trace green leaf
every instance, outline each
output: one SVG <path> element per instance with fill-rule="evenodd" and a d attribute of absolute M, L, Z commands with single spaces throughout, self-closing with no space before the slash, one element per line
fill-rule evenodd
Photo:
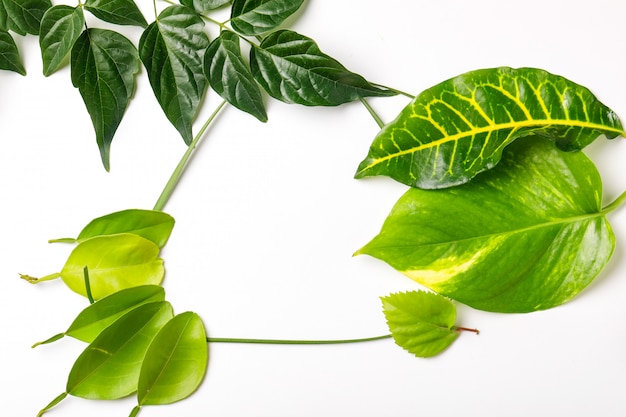
<path fill-rule="evenodd" d="M 192 123 L 198 109 L 206 88 L 206 81 L 203 71 L 203 57 L 210 40 L 203 30 L 204 22 L 196 12 L 184 6 L 172 6 L 163 10 L 156 21 L 149 25 L 142 35 L 139 44 L 139 53 L 147 72 L 154 93 L 168 119 L 181 134 L 186 144 L 190 144 L 193 140 Z"/>
<path fill-rule="evenodd" d="M 473 71 L 448 80 L 421 93 L 400 113 L 396 120 L 384 127 L 373 141 L 367 157 L 358 167 L 356 178 L 378 175 L 387 175 L 405 184 L 422 188 L 442 188 L 467 182 L 477 174 L 497 164 L 504 148 L 516 139 L 530 135 L 541 135 L 552 139 L 560 150 L 580 150 L 601 135 L 611 138 L 624 134 L 621 123 L 616 114 L 600 102 L 589 90 L 566 79 L 538 69 L 527 68 L 515 69 L 502 67 Z"/>
<path fill-rule="evenodd" d="M 172 403 L 186 398 L 196 390 L 202 381 L 206 372 L 208 360 L 208 347 L 205 329 L 201 319 L 196 313 L 186 312 L 176 316 L 161 329 L 152 342 L 146 354 L 140 373 L 137 392 L 139 405 L 159 405 Z"/>
<path fill-rule="evenodd" d="M 372 85 L 359 75 L 350 72 L 336 60 L 321 52 L 316 43 L 311 39 L 290 30 L 281 30 L 271 34 L 258 46 L 253 47 L 250 54 L 250 64 L 252 73 L 257 82 L 273 97 L 284 102 L 313 106 L 334 106 L 371 96 L 391 96 L 396 93 Z"/>
<path fill-rule="evenodd" d="M 22 75 L 26 75 L 26 71 L 22 63 L 18 48 L 12 36 L 6 31 L 0 30 L 0 69 L 16 72 Z"/>
<path fill-rule="evenodd" d="M 234 106 L 264 122 L 268 121 L 261 91 L 241 55 L 239 36 L 232 32 L 224 30 L 209 46 L 206 52 L 204 64 L 204 70 L 211 86 L 216 92 Z"/>
<path fill-rule="evenodd" d="M 84 31 L 73 46 L 71 53 L 71 69 L 72 83 L 80 92 L 93 123 L 104 167 L 108 172 L 110 165 L 110 147 L 115 133 L 121 121 L 135 88 L 135 75 L 140 68 L 137 50 L 129 40 L 117 32 L 100 29 L 90 29 Z"/>
<path fill-rule="evenodd" d="M 45 76 L 49 76 L 59 68 L 71 50 L 74 44 L 79 37 L 83 30 L 85 22 L 82 8 L 62 5 L 50 8 L 44 15 L 41 22 L 40 36 L 39 40 L 43 64 L 43 72 Z"/>
<path fill-rule="evenodd" d="M 147 303 L 131 310 L 101 332 L 95 340 L 83 351 L 74 364 L 69 375 L 66 388 L 67 393 L 79 397 L 90 399 L 118 399 L 134 393 L 137 389 L 139 376 L 143 359 L 150 344 L 159 330 L 173 317 L 172 307 L 167 301 Z"/>
<path fill-rule="evenodd" d="M 459 330 L 455 327 L 456 315 L 456 308 L 449 300 L 439 295 L 422 291 L 409 292 L 392 294 L 386 297 L 381 297 L 384 313 L 393 338 L 398 345 L 418 357 L 430 357 L 438 355 L 454 342 L 459 334 Z"/>
<path fill-rule="evenodd" d="M 52 5 L 50 0 L 0 0 L 0 30 L 11 31 L 21 35 L 31 34 L 34 35 L 39 35 L 40 22 L 44 14 Z"/>
<path fill-rule="evenodd" d="M 62 279 L 70 289 L 86 297 L 83 267 L 88 266 L 92 297 L 97 300 L 123 289 L 143 285 L 159 285 L 164 277 L 164 271 L 163 260 L 158 257 L 159 247 L 151 241 L 135 234 L 123 233 L 119 234 L 99 236 L 83 241 L 74 248 L 60 273 Z"/>
<path fill-rule="evenodd" d="M 86 9 L 100 19 L 107 22 L 120 25 L 133 25 L 143 27 L 147 27 L 147 22 L 139 9 L 133 0 L 86 0 L 84 4 Z"/>
<path fill-rule="evenodd" d="M 570 300 L 591 283 L 607 263 L 614 249 L 615 239 L 601 205 L 601 180 L 593 163 L 581 152 L 560 152 L 548 139 L 537 137 L 516 142 L 505 149 L 501 163 L 495 168 L 476 177 L 472 182 L 456 187 L 439 190 L 410 189 L 395 205 L 378 235 L 357 253 L 370 255 L 382 260 L 411 278 L 436 292 L 478 309 L 500 312 L 526 312 L 551 308 Z"/>
<path fill-rule="evenodd" d="M 180 0 L 180 3 L 195 10 L 196 12 L 201 13 L 205 13 L 219 8 L 231 2 L 231 0 Z"/>
<path fill-rule="evenodd" d="M 278 27 L 286 19 L 298 10 L 305 0 L 234 0 L 231 12 L 231 18 L 230 22 L 233 29 L 242 34 L 251 36 L 260 35 Z"/>

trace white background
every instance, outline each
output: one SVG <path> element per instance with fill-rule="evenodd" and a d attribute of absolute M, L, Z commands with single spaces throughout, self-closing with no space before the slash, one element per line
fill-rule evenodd
<path fill-rule="evenodd" d="M 378 128 L 360 103 L 334 108 L 306 108 L 269 101 L 267 125 L 228 107 L 210 130 L 166 209 L 178 222 L 163 255 L 167 270 L 164 288 L 176 311 L 194 310 L 201 315 L 211 337 L 234 337 L 331 339 L 373 336 L 387 333 L 379 298 L 392 292 L 416 289 L 420 287 L 374 258 L 350 256 L 377 233 L 388 211 L 406 188 L 384 177 L 356 181 L 352 177 Z M 598 279 L 572 303 L 547 311 L 521 315 L 490 314 L 458 305 L 459 325 L 480 328 L 480 335 L 464 334 L 443 354 L 430 360 L 414 358 L 389 340 L 356 345 L 312 346 L 211 345 L 207 378 L 194 396 L 175 405 L 144 408 L 141 416 L 269 416 L 276 417 L 351 416 L 626 416 L 626 291 L 624 249 L 626 242 L 626 214 L 623 208 L 609 216 L 618 240 L 614 257 Z M 18 278 L 18 272 L 41 276 L 61 269 L 71 247 L 46 243 L 49 238 L 75 236 L 91 218 L 126 208 L 151 208 L 186 147 L 161 113 L 143 71 L 133 100 L 113 142 L 110 174 L 102 169 L 91 123 L 78 92 L 71 85 L 68 67 L 44 79 L 36 37 L 16 37 L 29 75 L 0 72 L 0 182 L 3 226 L 0 241 L 0 383 L 2 415 L 32 416 L 65 389 L 67 374 L 84 344 L 69 338 L 32 350 L 29 345 L 64 330 L 87 302 L 58 281 L 32 286 Z M 505 65 L 540 67 L 589 87 L 604 103 L 626 118 L 626 3 L 620 0 L 434 1 L 310 0 L 291 27 L 317 41 L 322 50 L 372 81 L 415 93 L 468 70 Z M 626 188 L 626 145 L 622 138 L 610 142 L 602 138 L 585 150 L 598 165 L 605 183 L 605 202 L 610 202 Z M 136 400 L 96 402 L 68 396 L 49 416 L 127 416 Z M 402 97 L 369 100 L 386 122 L 409 101 Z M 211 93 L 198 120 L 197 128 L 221 100 Z M 153 20 L 151 1 L 140 1 L 148 20 Z M 123 32 L 136 41 L 141 30 L 124 28 Z"/>

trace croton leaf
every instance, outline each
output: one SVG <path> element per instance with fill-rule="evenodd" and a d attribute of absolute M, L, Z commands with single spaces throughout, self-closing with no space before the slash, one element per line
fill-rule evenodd
<path fill-rule="evenodd" d="M 70 52 L 74 44 L 79 37 L 83 30 L 85 21 L 82 8 L 63 5 L 51 7 L 44 15 L 41 22 L 39 43 L 42 55 L 43 67 L 43 72 L 45 76 L 49 76 L 58 69 Z"/>
<path fill-rule="evenodd" d="M 31 34 L 32 35 L 38 35 L 40 27 L 41 20 L 44 14 L 52 5 L 50 0 L 0 0 L 0 30 L 11 31 L 21 35 Z"/>
<path fill-rule="evenodd" d="M 260 45 L 252 47 L 250 55 L 250 65 L 254 78 L 272 97 L 285 102 L 313 106 L 334 106 L 371 96 L 393 96 L 395 92 L 372 85 L 359 75 L 349 71 L 337 61 L 322 52 L 313 40 L 290 30 L 281 30 L 268 35 Z"/>
<path fill-rule="evenodd" d="M 382 260 L 411 278 L 436 292 L 478 309 L 500 312 L 527 312 L 555 307 L 573 298 L 594 280 L 609 260 L 615 245 L 614 236 L 601 204 L 602 184 L 595 166 L 582 152 L 561 152 L 546 138 L 530 137 L 506 147 L 501 163 L 493 169 L 483 173 L 467 184 L 439 190 L 411 189 L 400 198 L 384 223 L 381 232 L 357 253 L 370 255 Z"/>
<path fill-rule="evenodd" d="M 199 13 L 203 13 L 211 11 L 219 8 L 231 2 L 231 0 L 180 0 L 181 4 L 194 9 Z"/>
<path fill-rule="evenodd" d="M 22 75 L 26 75 L 26 71 L 24 67 L 16 44 L 10 33 L 0 29 L 0 69 L 12 71 L 16 72 Z"/>
<path fill-rule="evenodd" d="M 133 93 L 135 86 L 135 75 L 140 68 L 137 50 L 129 40 L 117 32 L 109 30 L 92 28 L 84 31 L 74 44 L 71 53 L 71 75 L 73 84 L 80 92 L 93 123 L 104 169 L 109 170 L 110 150 L 111 143 Z"/>
<path fill-rule="evenodd" d="M 241 56 L 239 35 L 225 29 L 209 46 L 206 52 L 204 69 L 210 84 L 214 90 L 235 107 L 254 116 L 262 122 L 267 122 L 267 116 L 260 88 L 254 79 L 248 67 Z"/>
<path fill-rule="evenodd" d="M 106 22 L 122 25 L 133 25 L 143 27 L 147 27 L 147 22 L 139 9 L 133 0 L 86 0 L 84 4 L 85 8 L 97 17 Z"/>
<path fill-rule="evenodd" d="M 378 175 L 387 175 L 405 184 L 422 188 L 442 188 L 467 182 L 478 173 L 497 164 L 505 147 L 518 138 L 530 135 L 539 135 L 551 138 L 561 150 L 580 150 L 601 135 L 611 138 L 624 134 L 621 122 L 614 112 L 601 103 L 589 90 L 566 79 L 539 69 L 527 68 L 516 69 L 503 67 L 472 71 L 443 82 L 423 92 L 404 108 L 396 119 L 381 130 L 374 140 L 367 156 L 358 167 L 356 178 Z"/>
<path fill-rule="evenodd" d="M 302 4 L 304 0 L 234 0 L 231 11 L 231 18 L 230 22 L 233 29 L 242 34 L 252 36 L 263 34 L 277 27 L 286 19 L 298 10 Z"/>
<path fill-rule="evenodd" d="M 205 23 L 195 11 L 185 6 L 170 6 L 161 12 L 156 21 L 149 25 L 142 35 L 139 44 L 139 51 L 142 62 L 146 68 L 153 91 L 168 119 L 180 133 L 187 144 L 193 141 L 192 124 L 206 88 L 206 80 L 203 70 L 203 56 L 209 44 L 209 40 L 203 29 Z"/>

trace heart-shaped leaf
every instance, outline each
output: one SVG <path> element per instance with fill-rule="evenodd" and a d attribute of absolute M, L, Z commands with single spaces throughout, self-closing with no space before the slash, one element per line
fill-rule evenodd
<path fill-rule="evenodd" d="M 581 152 L 560 152 L 548 139 L 536 137 L 518 141 L 505 149 L 501 163 L 493 169 L 478 176 L 471 182 L 458 187 L 436 190 L 411 189 L 399 200 L 386 220 L 379 235 L 357 252 L 378 258 L 432 290 L 478 309 L 501 312 L 526 312 L 550 308 L 566 302 L 582 291 L 600 272 L 609 260 L 615 244 L 614 236 L 601 205 L 601 180 L 593 163 Z"/>
<path fill-rule="evenodd" d="M 5 70 L 13 71 L 26 76 L 26 71 L 22 63 L 18 48 L 12 36 L 6 31 L 0 30 L 0 69 Z"/>
<path fill-rule="evenodd" d="M 39 43 L 42 55 L 43 67 L 43 72 L 45 76 L 49 76 L 58 69 L 70 52 L 74 44 L 79 37 L 83 30 L 85 21 L 82 8 L 59 5 L 51 8 L 44 14 L 41 23 Z"/>
<path fill-rule="evenodd" d="M 211 11 L 219 8 L 231 2 L 231 0 L 180 0 L 180 3 L 195 10 L 195 11 L 199 13 L 203 13 Z"/>
<path fill-rule="evenodd" d="M 270 34 L 260 45 L 252 48 L 250 56 L 250 65 L 254 78 L 272 97 L 285 102 L 313 106 L 334 106 L 371 96 L 391 96 L 396 93 L 372 85 L 359 75 L 349 71 L 336 60 L 321 52 L 315 41 L 293 31 L 283 30 Z"/>
<path fill-rule="evenodd" d="M 139 9 L 133 0 L 86 0 L 84 4 L 85 8 L 97 17 L 106 22 L 122 25 L 133 25 L 143 27 L 147 27 L 147 22 Z"/>
<path fill-rule="evenodd" d="M 34 35 L 39 35 L 40 23 L 44 14 L 52 5 L 50 0 L 0 0 L 0 30 L 11 31 L 21 35 L 31 34 Z"/>
<path fill-rule="evenodd" d="M 231 11 L 231 18 L 230 22 L 233 29 L 242 34 L 252 36 L 263 34 L 277 27 L 286 19 L 298 10 L 302 4 L 304 0 L 234 0 Z"/>
<path fill-rule="evenodd" d="M 601 135 L 611 138 L 624 134 L 621 122 L 614 112 L 598 101 L 589 90 L 566 79 L 538 69 L 527 68 L 515 69 L 503 67 L 473 71 L 448 80 L 421 93 L 400 113 L 396 120 L 384 127 L 373 141 L 367 157 L 358 167 L 356 178 L 378 175 L 387 175 L 405 184 L 422 188 L 442 188 L 467 182 L 478 173 L 497 164 L 505 147 L 518 138 L 530 135 L 539 135 L 551 138 L 561 150 L 580 150 Z"/>

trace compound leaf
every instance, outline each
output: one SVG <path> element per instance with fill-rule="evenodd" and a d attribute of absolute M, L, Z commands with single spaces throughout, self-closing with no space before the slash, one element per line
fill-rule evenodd
<path fill-rule="evenodd" d="M 234 0 L 231 11 L 231 18 L 230 22 L 233 29 L 242 34 L 250 36 L 260 35 L 278 27 L 282 22 L 298 10 L 302 4 L 304 0 Z"/>
<path fill-rule="evenodd" d="M 32 35 L 38 35 L 40 27 L 41 20 L 44 14 L 52 5 L 51 0 L 0 0 L 0 30 L 11 31 L 21 35 L 31 34 Z"/>
<path fill-rule="evenodd" d="M 22 75 L 26 75 L 26 71 L 24 67 L 16 44 L 10 33 L 0 29 L 0 69 L 12 71 L 16 72 Z"/>
<path fill-rule="evenodd" d="M 41 22 L 39 42 L 42 55 L 43 67 L 43 72 L 45 76 L 49 76 L 59 68 L 71 50 L 74 44 L 79 37 L 83 30 L 85 21 L 82 8 L 61 5 L 50 8 L 44 15 Z"/>
<path fill-rule="evenodd" d="M 85 0 L 85 8 L 98 18 L 104 21 L 120 25 L 133 25 L 143 27 L 147 27 L 147 22 L 139 9 L 133 0 Z"/>

